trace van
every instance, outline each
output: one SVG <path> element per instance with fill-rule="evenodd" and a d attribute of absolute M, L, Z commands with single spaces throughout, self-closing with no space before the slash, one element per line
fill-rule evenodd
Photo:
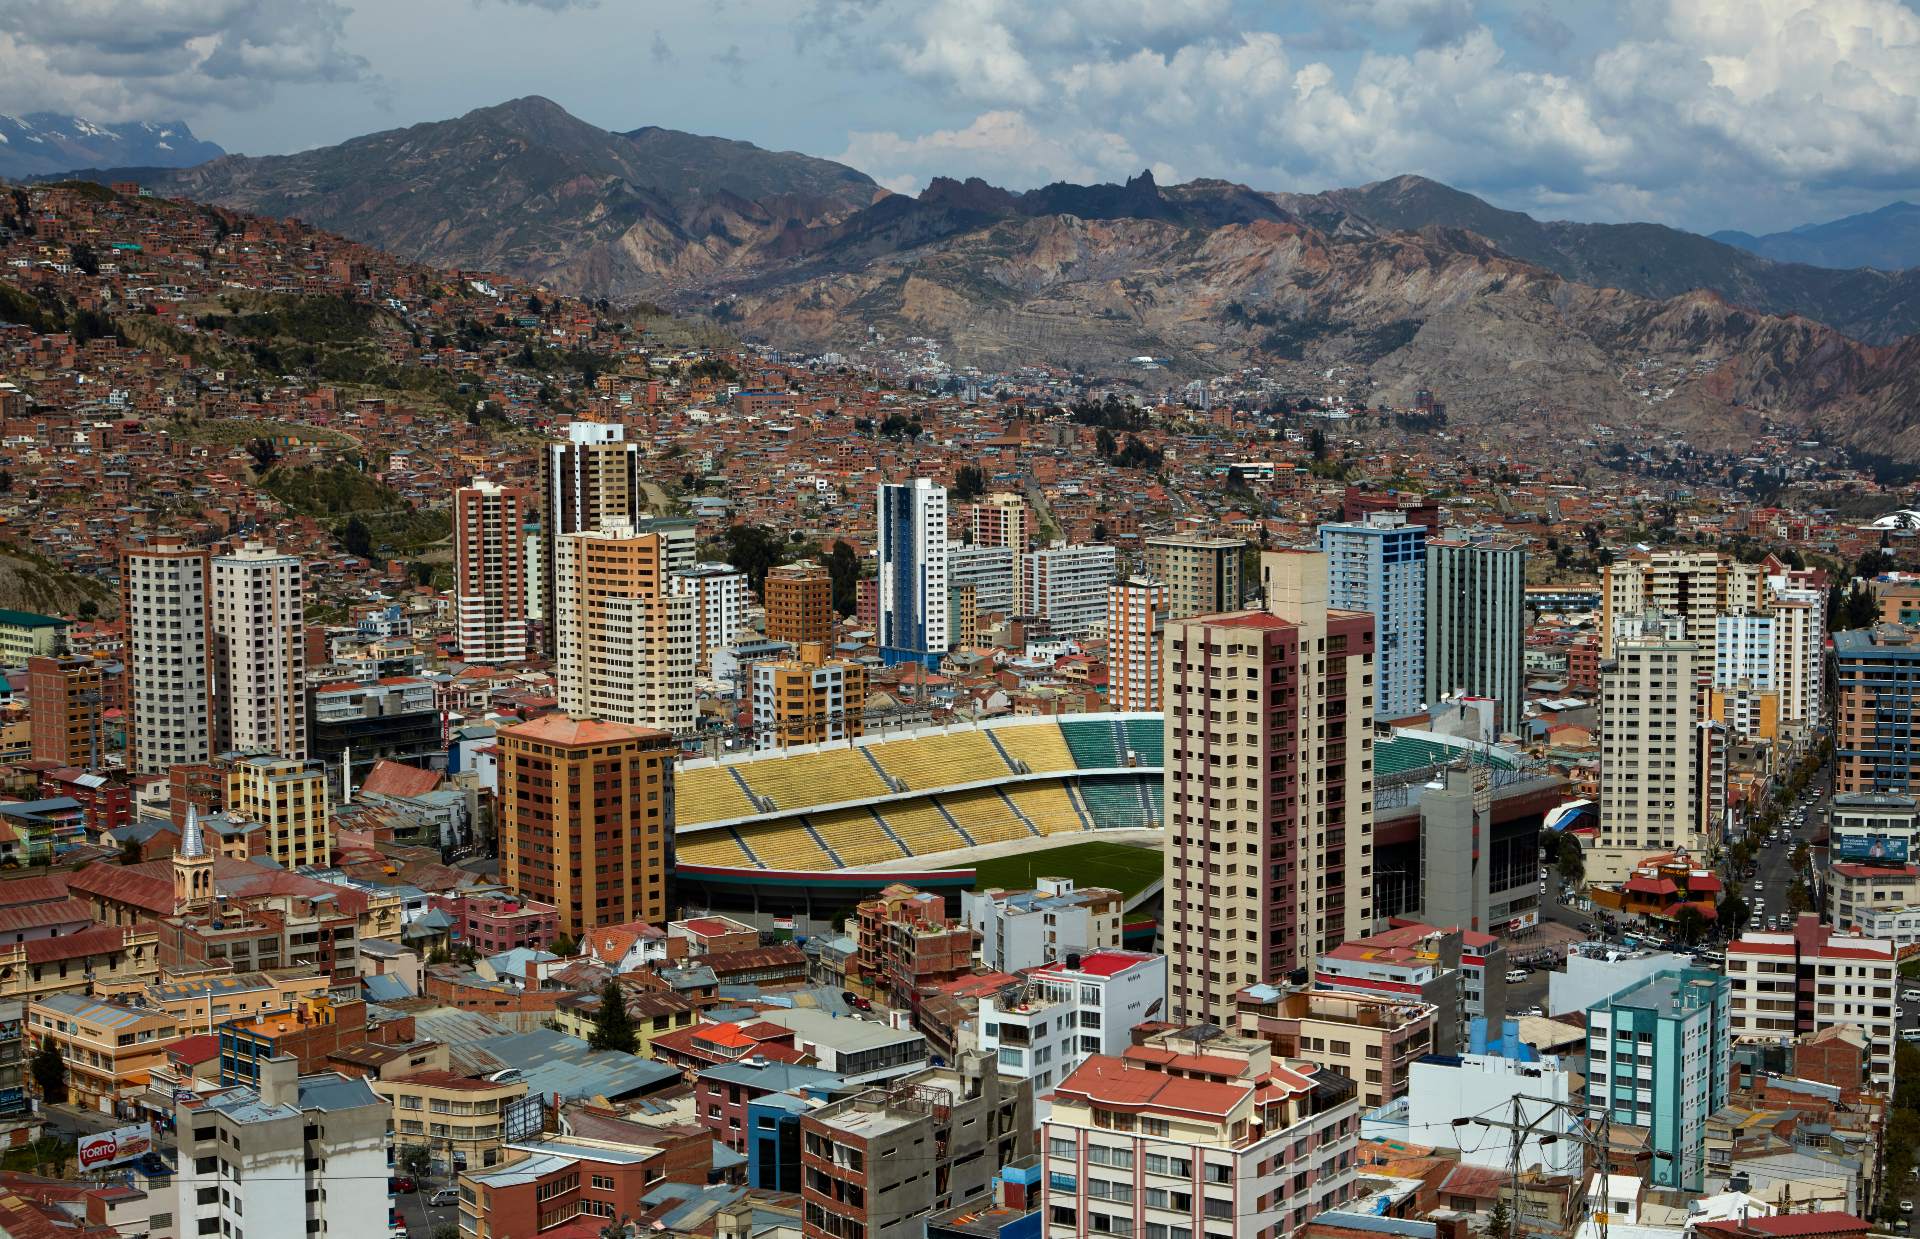
<path fill-rule="evenodd" d="M 1514 984 L 1524 982 L 1529 976 L 1528 970 L 1521 968 L 1509 969 L 1505 977 L 1507 983 Z"/>

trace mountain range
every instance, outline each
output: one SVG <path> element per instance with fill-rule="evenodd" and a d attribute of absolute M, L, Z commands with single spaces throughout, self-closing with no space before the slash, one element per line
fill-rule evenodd
<path fill-rule="evenodd" d="M 1739 231 L 1724 231 L 1711 234 L 1713 239 L 1783 263 L 1801 263 L 1830 267 L 1867 267 L 1895 271 L 1920 265 L 1920 205 L 1900 201 L 1870 212 L 1852 215 L 1824 223 L 1804 225 L 1791 230 L 1757 236 Z"/>
<path fill-rule="evenodd" d="M 887 192 L 862 173 L 822 159 L 654 128 L 608 132 L 537 96 L 285 157 L 216 159 L 193 168 L 98 172 L 103 179 L 138 179 L 162 193 L 306 221 L 432 264 L 506 271 L 585 296 L 644 297 L 725 320 L 749 336 L 796 349 L 864 346 L 872 337 L 933 336 L 956 363 L 995 367 L 1041 363 L 1118 376 L 1142 353 L 1165 359 L 1176 377 L 1252 363 L 1358 364 L 1390 400 L 1426 385 L 1444 392 L 1456 417 L 1521 434 L 1563 422 L 1686 432 L 1732 444 L 1749 441 L 1763 421 L 1823 430 L 1879 455 L 1920 461 L 1920 294 L 1920 271 L 1838 270 L 1774 260 L 1663 225 L 1542 222 L 1413 175 L 1316 194 L 1271 193 L 1216 180 L 1161 187 L 1147 173 L 1117 185 L 1054 184 L 1017 194 L 977 180 L 936 179 L 916 197 Z"/>
<path fill-rule="evenodd" d="M 218 145 L 197 139 L 186 124 L 179 121 L 100 124 L 70 115 L 40 112 L 17 117 L 0 113 L 0 178 L 19 179 L 66 172 L 73 169 L 134 165 L 153 167 L 185 167 L 217 158 L 225 153 Z"/>

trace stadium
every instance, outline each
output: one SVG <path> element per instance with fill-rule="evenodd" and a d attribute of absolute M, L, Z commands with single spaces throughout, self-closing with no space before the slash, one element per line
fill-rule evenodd
<path fill-rule="evenodd" d="M 960 890 L 974 885 L 974 862 L 1003 853 L 1081 841 L 1098 832 L 1125 832 L 1108 837 L 1138 839 L 1162 826 L 1162 715 L 1109 713 L 1053 718 L 1015 718 L 738 757 L 685 762 L 675 770 L 676 872 L 682 901 L 713 910 L 814 919 L 834 915 L 892 881 L 932 890 Z"/>
<path fill-rule="evenodd" d="M 1036 862 L 1049 850 L 1102 839 L 1158 847 L 1163 826 L 1163 715 L 1155 712 L 1009 718 L 819 746 L 686 762 L 675 773 L 676 877 L 683 905 L 764 920 L 792 916 L 799 925 L 816 925 L 849 911 L 858 901 L 894 881 L 952 894 L 1005 869 L 1000 859 L 1014 853 Z M 1522 755 L 1427 732 L 1400 732 L 1375 744 L 1377 893 L 1394 915 L 1416 909 L 1420 846 L 1418 792 L 1438 767 L 1463 757 L 1488 766 L 1495 777 L 1488 853 L 1494 869 L 1532 876 L 1541 817 L 1561 800 L 1560 783 L 1526 771 Z M 1061 856 L 1060 875 L 1092 883 L 1102 875 L 1075 871 L 1079 850 Z"/>

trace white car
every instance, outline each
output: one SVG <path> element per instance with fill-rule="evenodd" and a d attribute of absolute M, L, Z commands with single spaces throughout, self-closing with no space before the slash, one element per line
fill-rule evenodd
<path fill-rule="evenodd" d="M 1508 984 L 1517 984 L 1525 981 L 1529 974 L 1525 968 L 1508 969 L 1505 979 Z"/>
<path fill-rule="evenodd" d="M 1902 991 L 1900 997 L 1903 1002 L 1920 1003 L 1920 988 L 1910 988 Z"/>
<path fill-rule="evenodd" d="M 1914 1027 L 1901 1030 L 1898 1035 L 1900 1040 L 1911 1043 L 1920 1043 L 1920 1027 Z"/>

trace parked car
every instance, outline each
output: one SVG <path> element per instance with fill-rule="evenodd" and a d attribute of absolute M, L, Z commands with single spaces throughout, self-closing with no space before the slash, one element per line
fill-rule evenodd
<path fill-rule="evenodd" d="M 1901 1029 L 1898 1035 L 1900 1040 L 1912 1043 L 1920 1043 L 1920 1027 Z"/>
<path fill-rule="evenodd" d="M 389 1193 L 410 1193 L 417 1190 L 417 1182 L 412 1176 L 390 1176 L 389 1183 Z"/>
<path fill-rule="evenodd" d="M 429 1199 L 428 1203 L 430 1207 L 441 1207 L 457 1204 L 460 1199 L 459 1188 L 451 1186 L 436 1189 Z"/>
<path fill-rule="evenodd" d="M 1910 988 L 1902 990 L 1900 996 L 1901 1000 L 1907 1002 L 1920 1003 L 1920 988 Z"/>
<path fill-rule="evenodd" d="M 1525 981 L 1529 975 L 1529 971 L 1524 968 L 1515 968 L 1507 971 L 1505 978 L 1507 983 L 1516 984 Z"/>

